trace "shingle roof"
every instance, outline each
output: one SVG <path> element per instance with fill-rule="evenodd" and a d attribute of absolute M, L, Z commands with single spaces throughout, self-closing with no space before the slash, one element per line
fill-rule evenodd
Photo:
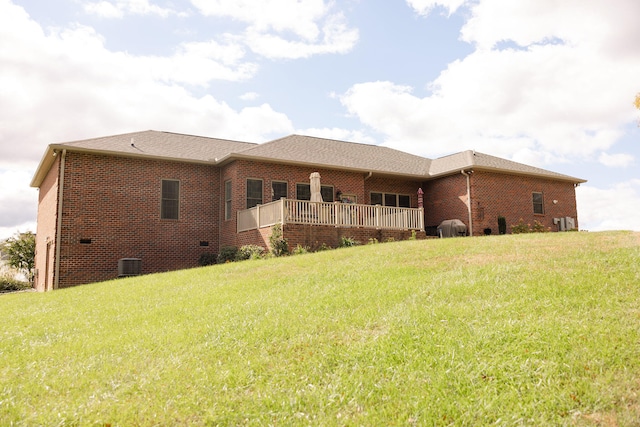
<path fill-rule="evenodd" d="M 299 135 L 292 135 L 260 144 L 150 130 L 50 145 L 41 162 L 31 183 L 32 187 L 39 187 L 52 164 L 54 151 L 63 149 L 123 156 L 153 158 L 219 165 L 240 158 L 279 163 L 302 164 L 310 166 L 358 171 L 423 179 L 427 179 L 454 173 L 471 168 L 509 173 L 531 175 L 580 183 L 584 180 L 473 151 L 466 151 L 433 160 L 392 149 L 387 147 Z"/>
<path fill-rule="evenodd" d="M 247 157 L 281 162 L 339 168 L 396 175 L 423 177 L 427 174 L 431 160 L 426 158 L 385 147 L 323 138 L 299 135 L 291 135 L 249 148 L 239 153 L 243 157 Z"/>
<path fill-rule="evenodd" d="M 232 152 L 238 152 L 257 145 L 252 143 L 181 134 L 149 130 L 145 131 L 56 144 L 61 148 L 96 151 L 107 153 L 121 154 L 135 156 L 166 158 L 177 160 L 204 162 L 214 162 Z"/>
<path fill-rule="evenodd" d="M 579 183 L 586 182 L 585 180 L 524 164 L 470 150 L 469 150 L 433 160 L 429 172 L 429 177 L 434 177 L 445 175 L 465 169 L 472 169 L 493 171 L 507 173 L 527 175 L 545 177 Z"/>

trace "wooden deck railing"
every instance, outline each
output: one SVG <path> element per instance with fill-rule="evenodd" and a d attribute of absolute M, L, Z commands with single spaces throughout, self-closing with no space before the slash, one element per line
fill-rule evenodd
<path fill-rule="evenodd" d="M 381 229 L 412 230 L 424 230 L 424 217 L 422 208 L 404 208 L 375 205 L 350 204 L 319 202 L 283 199 L 238 212 L 237 219 L 237 228 L 238 232 L 271 226 L 277 223 L 287 224 L 285 223 L 319 225 L 329 225 L 339 227 L 357 227 Z"/>

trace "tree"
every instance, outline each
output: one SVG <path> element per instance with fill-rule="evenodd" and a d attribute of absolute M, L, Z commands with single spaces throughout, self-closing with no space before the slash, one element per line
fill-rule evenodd
<path fill-rule="evenodd" d="M 20 233 L 16 236 L 6 240 L 3 245 L 3 250 L 9 257 L 8 264 L 25 275 L 30 283 L 33 283 L 35 260 L 35 234 L 29 231 L 24 233 Z"/>
<path fill-rule="evenodd" d="M 634 102 L 634 106 L 638 109 L 640 110 L 640 93 L 636 94 L 636 97 Z"/>

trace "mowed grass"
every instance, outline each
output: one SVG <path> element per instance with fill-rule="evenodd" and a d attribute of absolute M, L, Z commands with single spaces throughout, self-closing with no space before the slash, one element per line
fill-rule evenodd
<path fill-rule="evenodd" d="M 269 260 L 250 261 L 94 284 L 43 294 L 26 293 L 0 296 L 0 310 L 4 324 L 0 336 L 0 425 L 196 426 L 201 425 L 431 425 L 631 426 L 640 424 L 640 234 L 628 232 L 606 233 L 557 233 L 386 243 Z"/>

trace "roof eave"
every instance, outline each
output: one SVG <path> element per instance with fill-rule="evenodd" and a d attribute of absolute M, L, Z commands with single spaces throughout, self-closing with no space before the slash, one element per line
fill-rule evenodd
<path fill-rule="evenodd" d="M 422 181 L 429 177 L 425 174 L 412 174 L 389 171 L 377 170 L 369 168 L 356 168 L 344 166 L 318 163 L 297 161 L 282 159 L 248 155 L 240 153 L 231 153 L 219 159 L 218 158 L 215 164 L 217 166 L 222 166 L 235 160 L 243 160 L 267 163 L 282 164 L 297 166 L 303 166 L 313 168 L 337 170 L 347 171 L 361 173 L 372 173 L 381 176 L 385 176 L 403 178 L 410 178 Z"/>
<path fill-rule="evenodd" d="M 484 166 L 472 165 L 467 165 L 454 169 L 431 175 L 428 176 L 429 179 L 436 179 L 445 176 L 458 174 L 462 171 L 475 170 L 479 171 L 492 172 L 511 175 L 527 176 L 552 180 L 570 182 L 575 184 L 579 184 L 587 182 L 587 180 L 566 175 L 553 175 L 541 173 L 518 171 Z"/>

